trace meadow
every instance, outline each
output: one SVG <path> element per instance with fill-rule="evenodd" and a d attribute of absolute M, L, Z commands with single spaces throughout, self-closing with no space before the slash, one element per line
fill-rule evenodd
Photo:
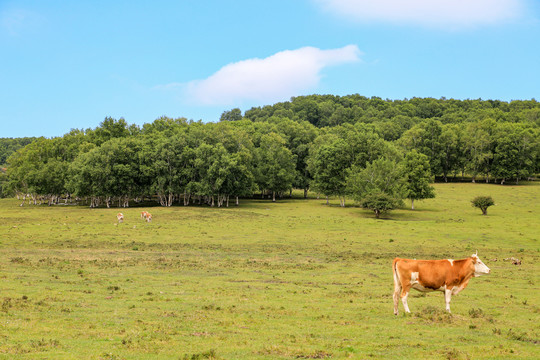
<path fill-rule="evenodd" d="M 393 359 L 540 359 L 540 183 L 530 182 L 518 186 L 462 183 L 435 184 L 437 198 L 416 202 L 414 211 L 407 206 L 376 219 L 372 212 L 355 207 L 350 200 L 343 209 L 335 199 L 326 207 L 324 199 L 285 198 L 273 203 L 267 199 L 241 200 L 240 207 L 218 208 L 195 206 L 108 208 L 91 209 L 83 206 L 19 206 L 17 199 L 0 199 L 0 359 Z M 393 314 L 391 264 L 393 257 L 462 259 L 477 251 L 481 259 L 491 268 L 492 274 L 470 280 L 469 286 L 451 301 L 452 315 L 444 312 L 444 294 L 412 292 L 408 299 L 412 314 Z M 469 202 L 476 195 L 491 195 L 496 203 L 485 216 Z M 151 224 L 140 219 L 141 210 L 148 210 L 154 215 Z M 124 212 L 125 222 L 116 224 L 116 212 Z M 520 258 L 521 266 L 504 259 Z"/>

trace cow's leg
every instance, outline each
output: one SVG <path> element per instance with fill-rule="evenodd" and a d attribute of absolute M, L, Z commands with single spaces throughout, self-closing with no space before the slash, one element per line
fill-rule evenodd
<path fill-rule="evenodd" d="M 402 285 L 396 269 L 394 269 L 394 291 L 393 295 L 394 307 L 394 314 L 398 316 L 398 306 L 399 302 L 400 294 L 402 290 Z"/>
<path fill-rule="evenodd" d="M 401 297 L 405 312 L 407 313 L 411 313 L 410 312 L 407 301 L 409 293 L 411 288 L 410 279 L 406 279 L 406 282 L 403 284 L 402 282 L 402 288 Z"/>
<path fill-rule="evenodd" d="M 410 291 L 411 287 L 411 278 L 409 277 L 400 276 L 397 280 L 398 280 L 400 291 L 401 289 L 401 298 L 404 308 L 405 313 L 410 313 L 410 312 L 407 301 L 408 295 Z M 395 303 L 397 303 L 397 301 L 395 298 Z M 397 305 L 395 305 L 396 310 L 397 309 Z"/>
<path fill-rule="evenodd" d="M 405 312 L 407 313 L 411 313 L 410 312 L 408 305 L 407 300 L 409 293 L 409 289 L 403 289 L 401 296 L 401 297 Z"/>
<path fill-rule="evenodd" d="M 400 284 L 399 283 L 395 283 L 395 287 L 393 296 L 394 306 L 394 314 L 397 315 L 398 315 L 398 307 L 400 294 L 402 289 Z"/>
<path fill-rule="evenodd" d="M 446 312 L 447 310 L 450 314 L 451 312 L 450 308 L 450 304 L 452 293 L 452 289 L 445 288 L 445 294 Z"/>

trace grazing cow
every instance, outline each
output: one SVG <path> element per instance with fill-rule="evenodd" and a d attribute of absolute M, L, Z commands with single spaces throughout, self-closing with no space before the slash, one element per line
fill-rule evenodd
<path fill-rule="evenodd" d="M 149 212 L 143 211 L 141 213 L 141 218 L 145 220 L 146 220 L 148 213 Z"/>
<path fill-rule="evenodd" d="M 395 258 L 393 261 L 394 291 L 393 297 L 394 303 L 394 314 L 398 315 L 398 308 L 399 298 L 401 297 L 405 312 L 410 313 L 407 301 L 408 294 L 411 288 L 424 292 L 437 291 L 441 291 L 445 293 L 446 310 L 450 313 L 450 304 L 451 296 L 457 294 L 466 287 L 471 278 L 490 273 L 490 269 L 480 260 L 477 253 L 468 258 L 459 260 L 446 259 L 444 260 L 416 260 Z"/>
<path fill-rule="evenodd" d="M 118 223 L 122 223 L 124 220 L 124 215 L 122 213 L 118 213 L 117 216 Z"/>
<path fill-rule="evenodd" d="M 145 218 L 147 222 L 150 222 L 152 219 L 152 215 L 148 212 L 146 212 L 146 216 Z"/>

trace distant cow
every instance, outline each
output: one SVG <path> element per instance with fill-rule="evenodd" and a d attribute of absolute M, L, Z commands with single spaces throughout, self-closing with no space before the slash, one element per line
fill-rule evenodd
<path fill-rule="evenodd" d="M 118 213 L 117 216 L 118 223 L 122 223 L 124 220 L 124 215 L 122 213 Z"/>
<path fill-rule="evenodd" d="M 490 269 L 480 260 L 477 253 L 468 258 L 459 260 L 446 259 L 444 260 L 416 260 L 395 258 L 393 261 L 394 291 L 393 297 L 394 303 L 394 314 L 398 315 L 398 308 L 399 298 L 401 297 L 405 312 L 410 313 L 407 301 L 408 294 L 411 288 L 424 292 L 437 291 L 441 291 L 445 293 L 446 310 L 450 313 L 450 304 L 451 296 L 457 294 L 466 287 L 471 278 L 490 273 Z"/>
<path fill-rule="evenodd" d="M 150 222 L 152 220 L 152 216 L 149 212 L 145 211 L 144 211 L 142 212 L 141 213 L 141 218 L 148 222 Z"/>

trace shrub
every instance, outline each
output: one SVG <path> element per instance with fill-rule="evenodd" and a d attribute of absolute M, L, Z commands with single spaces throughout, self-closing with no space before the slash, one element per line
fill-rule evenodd
<path fill-rule="evenodd" d="M 380 192 L 372 193 L 365 196 L 362 200 L 360 204 L 363 208 L 368 209 L 374 211 L 376 218 L 379 218 L 381 213 L 389 211 L 394 209 L 402 205 L 402 200 L 394 197 L 388 194 Z"/>
<path fill-rule="evenodd" d="M 481 209 L 483 215 L 487 215 L 487 211 L 488 207 L 495 205 L 494 201 L 491 196 L 476 196 L 471 202 L 473 207 L 475 207 Z"/>

